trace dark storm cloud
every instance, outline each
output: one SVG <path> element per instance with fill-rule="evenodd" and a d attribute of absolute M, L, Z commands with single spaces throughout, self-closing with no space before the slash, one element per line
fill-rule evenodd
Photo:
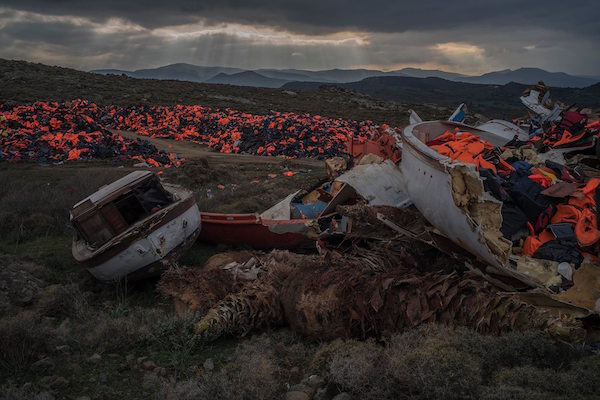
<path fill-rule="evenodd" d="M 176 62 L 256 68 L 264 67 L 321 69 L 328 68 L 349 68 L 365 66 L 391 69 L 409 65 L 458 71 L 466 73 L 479 73 L 497 69 L 531 66 L 574 73 L 600 74 L 600 54 L 597 50 L 600 30 L 597 20 L 600 1 L 566 1 L 464 0 L 459 2 L 426 0 L 409 2 L 374 0 L 325 1 L 225 0 L 206 2 L 173 0 L 165 1 L 85 1 L 0 0 L 0 57 L 24 59 L 85 69 L 109 67 L 128 69 L 155 67 Z"/>
<path fill-rule="evenodd" d="M 162 0 L 106 1 L 88 0 L 5 0 L 1 3 L 13 8 L 53 15 L 73 15 L 86 17 L 96 21 L 101 21 L 114 17 L 124 18 L 146 27 L 152 28 L 192 22 L 200 17 L 209 23 L 234 22 L 249 24 L 262 24 L 304 33 L 319 33 L 343 30 L 359 30 L 371 32 L 393 32 L 439 30 L 464 26 L 486 26 L 490 29 L 496 29 L 500 36 L 506 28 L 517 26 L 536 26 L 550 28 L 554 30 L 584 33 L 596 36 L 600 35 L 598 20 L 598 0 L 571 1 L 557 0 L 534 1 L 522 0 L 478 0 L 448 1 L 432 0 L 410 1 L 378 0 L 223 0 L 216 1 Z"/>

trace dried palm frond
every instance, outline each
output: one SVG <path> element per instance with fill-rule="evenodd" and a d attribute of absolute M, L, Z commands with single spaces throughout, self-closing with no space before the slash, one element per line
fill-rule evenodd
<path fill-rule="evenodd" d="M 224 335 L 244 336 L 252 330 L 273 326 L 282 325 L 284 320 L 278 290 L 271 285 L 263 283 L 244 288 L 241 292 L 229 295 L 214 306 L 196 325 L 196 332 L 207 340 L 214 340 Z"/>
<path fill-rule="evenodd" d="M 287 321 L 292 328 L 316 339 L 331 339 L 337 337 L 361 337 L 389 335 L 425 323 L 436 322 L 452 326 L 467 326 L 482 332 L 499 333 L 510 330 L 541 329 L 554 334 L 581 334 L 579 322 L 565 317 L 559 318 L 546 311 L 527 304 L 512 296 L 500 293 L 479 278 L 472 276 L 461 276 L 455 272 L 448 274 L 432 273 L 422 274 L 389 272 L 385 273 L 338 271 L 330 277 L 319 274 L 320 285 L 316 287 L 312 283 L 309 288 L 302 282 L 309 280 L 309 276 L 292 275 L 283 289 L 284 311 Z M 338 279 L 345 275 L 347 279 Z"/>
<path fill-rule="evenodd" d="M 582 332 L 578 322 L 564 316 L 558 317 L 545 310 L 529 305 L 510 295 L 501 293 L 480 277 L 470 274 L 435 272 L 425 273 L 394 264 L 383 249 L 358 256 L 344 256 L 330 251 L 326 257 L 302 256 L 284 252 L 274 252 L 261 258 L 261 262 L 266 272 L 256 281 L 218 301 L 196 325 L 196 330 L 207 339 L 215 339 L 223 335 L 244 335 L 252 330 L 285 323 L 307 336 L 320 340 L 341 337 L 354 337 L 383 336 L 425 323 L 436 322 L 448 325 L 468 326 L 483 332 L 499 333 L 510 330 L 541 329 L 554 334 L 578 335 Z"/>
<path fill-rule="evenodd" d="M 239 292 L 248 282 L 244 275 L 238 273 L 240 269 L 233 266 L 254 265 L 253 261 L 260 253 L 243 252 L 230 252 L 220 253 L 212 257 L 201 267 L 172 267 L 163 274 L 157 285 L 157 289 L 160 294 L 173 300 L 177 312 L 193 311 L 203 315 L 220 300 L 229 294 Z"/>

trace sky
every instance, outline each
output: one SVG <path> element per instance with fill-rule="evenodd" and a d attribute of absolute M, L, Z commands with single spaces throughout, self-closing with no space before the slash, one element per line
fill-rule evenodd
<path fill-rule="evenodd" d="M 477 74 L 509 68 L 534 67 L 574 74 L 600 76 L 600 0 L 543 1 L 515 0 L 396 1 L 392 0 L 224 0 L 200 1 L 178 0 L 79 0 L 0 0 L 0 58 L 25 60 L 86 70 L 102 68 L 134 69 L 149 68 L 181 62 L 199 65 L 239 67 L 248 69 L 269 68 L 327 69 L 332 68 L 371 68 L 390 70 L 411 67 L 443 70 L 468 74 Z"/>

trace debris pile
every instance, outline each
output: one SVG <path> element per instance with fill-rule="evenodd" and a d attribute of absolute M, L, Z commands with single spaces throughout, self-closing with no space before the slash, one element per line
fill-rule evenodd
<path fill-rule="evenodd" d="M 600 232 L 597 222 L 599 213 L 597 213 L 600 179 L 586 177 L 582 167 L 563 158 L 563 154 L 555 152 L 557 148 L 568 149 L 594 146 L 600 131 L 598 120 L 588 125 L 587 116 L 568 110 L 560 120 L 543 134 L 525 142 L 514 140 L 498 148 L 474 133 L 457 129 L 446 132 L 426 144 L 453 162 L 475 165 L 483 182 L 484 190 L 502 203 L 501 210 L 502 220 L 500 230 L 505 239 L 512 243 L 513 253 L 567 264 L 578 269 L 584 258 L 598 264 Z M 564 285 L 572 285 L 571 279 L 565 278 Z M 576 134 L 571 134 L 567 127 Z M 563 135 L 556 135 L 561 130 Z"/>
<path fill-rule="evenodd" d="M 175 267 L 164 274 L 157 288 L 180 312 L 191 310 L 200 315 L 195 331 L 207 340 L 285 324 L 307 336 L 319 340 L 340 337 L 379 337 L 429 322 L 472 327 L 483 332 L 498 333 L 510 330 L 537 329 L 572 340 L 580 340 L 600 312 L 600 228 L 600 171 L 598 159 L 600 124 L 578 110 L 564 110 L 541 122 L 530 134 L 508 121 L 492 120 L 475 127 L 463 124 L 465 108 L 462 104 L 448 121 L 421 121 L 415 113 L 410 117 L 417 122 L 404 128 L 400 145 L 393 131 L 375 128 L 370 122 L 360 123 L 289 113 L 272 113 L 261 116 L 194 106 L 106 108 L 106 116 L 96 116 L 107 126 L 120 130 L 134 130 L 144 135 L 205 143 L 219 152 L 325 158 L 330 181 L 292 194 L 262 213 L 230 214 L 201 213 L 200 240 L 212 243 L 249 246 L 258 249 L 299 249 L 307 244 L 314 254 L 241 252 L 222 254 L 211 259 L 203 268 Z M 547 98 L 533 94 L 530 101 Z"/>
<path fill-rule="evenodd" d="M 148 136 L 190 141 L 205 144 L 217 151 L 225 153 L 243 153 L 270 156 L 284 156 L 292 158 L 301 158 L 312 157 L 321 159 L 339 156 L 348 155 L 348 143 L 354 141 L 364 143 L 378 132 L 372 121 L 361 122 L 327 118 L 318 115 L 300 114 L 289 112 L 274 112 L 264 115 L 257 115 L 229 109 L 220 110 L 196 105 L 176 105 L 174 106 L 134 106 L 122 108 L 110 107 L 109 114 L 112 119 L 111 127 L 118 130 L 133 131 Z"/>
<path fill-rule="evenodd" d="M 323 117 L 318 115 L 277 112 L 261 115 L 257 115 L 229 109 L 220 110 L 196 105 L 107 107 L 101 107 L 86 100 L 74 100 L 67 102 L 38 102 L 28 105 L 18 105 L 8 102 L 0 104 L 0 160 L 18 161 L 22 160 L 53 161 L 118 157 L 132 158 L 153 166 L 167 166 L 181 164 L 177 156 L 159 151 L 147 141 L 126 139 L 117 134 L 111 133 L 108 129 L 136 132 L 149 137 L 189 141 L 207 145 L 216 151 L 224 153 L 243 153 L 264 156 L 284 156 L 290 158 L 314 158 L 323 159 L 339 156 L 360 158 L 369 152 L 377 152 L 383 157 L 398 161 L 401 153 L 395 146 L 395 131 L 386 125 L 378 126 L 371 121 L 353 121 Z"/>
<path fill-rule="evenodd" d="M 179 162 L 174 154 L 168 154 L 159 150 L 147 141 L 128 139 L 108 131 L 103 125 L 105 114 L 104 109 L 86 100 L 75 100 L 68 102 L 37 102 L 30 105 L 15 105 L 8 103 L 0 103 L 0 160 L 6 160 L 10 162 L 26 161 L 51 162 L 60 162 L 70 160 L 84 160 L 118 158 L 139 160 L 153 166 L 168 166 Z"/>
<path fill-rule="evenodd" d="M 307 233 L 295 229 L 294 233 L 312 238 L 320 255 L 304 255 L 275 251 L 268 254 L 256 253 L 231 261 L 212 262 L 212 269 L 179 269 L 167 272 L 159 286 L 161 293 L 179 304 L 178 308 L 199 311 L 196 331 L 209 341 L 225 335 L 244 335 L 253 330 L 284 324 L 305 335 L 318 340 L 340 337 L 380 337 L 428 322 L 468 326 L 484 332 L 497 333 L 514 329 L 538 329 L 575 341 L 582 339 L 600 311 L 600 270 L 597 256 L 600 252 L 600 170 L 596 152 L 600 126 L 578 111 L 567 110 L 551 121 L 546 119 L 543 130 L 529 135 L 513 123 L 496 120 L 472 128 L 455 120 L 418 122 L 403 130 L 401 168 L 389 157 L 367 154 L 349 170 L 341 158 L 327 160 L 330 181 L 307 193 L 296 192 L 255 218 L 276 236 L 290 232 L 296 221 L 314 221 L 319 229 Z M 218 284 L 229 279 L 230 285 Z M 248 237 L 238 236 L 249 244 Z"/>

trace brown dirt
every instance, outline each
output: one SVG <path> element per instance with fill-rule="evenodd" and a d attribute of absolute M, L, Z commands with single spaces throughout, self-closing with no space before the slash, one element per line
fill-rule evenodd
<path fill-rule="evenodd" d="M 154 138 L 133 132 L 126 131 L 110 130 L 112 132 L 117 133 L 127 138 L 148 140 L 160 150 L 180 155 L 187 159 L 204 159 L 215 162 L 225 162 L 231 164 L 258 164 L 262 163 L 273 164 L 279 164 L 285 159 L 281 157 L 261 156 L 246 154 L 242 154 L 224 153 L 216 152 L 207 146 L 189 141 L 179 141 L 171 139 L 161 138 Z M 303 167 L 324 167 L 324 161 L 313 159 L 294 159 L 294 163 Z"/>

